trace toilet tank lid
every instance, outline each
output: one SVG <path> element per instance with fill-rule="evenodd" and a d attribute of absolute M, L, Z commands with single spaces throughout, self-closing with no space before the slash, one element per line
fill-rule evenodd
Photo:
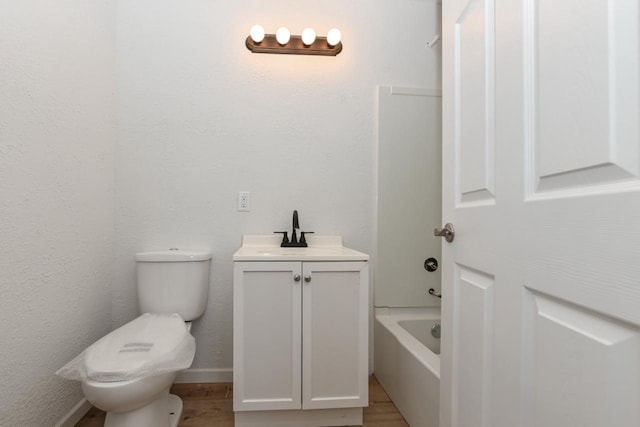
<path fill-rule="evenodd" d="M 171 249 L 173 250 L 144 252 L 138 253 L 135 256 L 136 261 L 141 262 L 178 262 L 201 261 L 211 260 L 212 254 L 206 251 L 202 251 Z"/>

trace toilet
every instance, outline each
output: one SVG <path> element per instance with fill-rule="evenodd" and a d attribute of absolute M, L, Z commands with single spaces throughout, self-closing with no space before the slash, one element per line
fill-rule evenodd
<path fill-rule="evenodd" d="M 107 413 L 104 425 L 108 427 L 177 427 L 182 413 L 182 402 L 180 398 L 169 393 L 169 389 L 180 371 L 189 367 L 195 354 L 195 339 L 190 335 L 191 322 L 203 314 L 207 304 L 211 255 L 207 252 L 189 251 L 175 249 L 166 251 L 136 253 L 138 305 L 142 315 L 105 336 L 92 345 L 56 373 L 63 378 L 79 380 L 86 398 L 92 404 Z"/>

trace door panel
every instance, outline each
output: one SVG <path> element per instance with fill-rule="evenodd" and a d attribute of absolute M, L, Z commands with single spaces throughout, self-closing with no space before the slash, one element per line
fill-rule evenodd
<path fill-rule="evenodd" d="M 637 187 L 640 174 L 639 129 L 638 111 L 640 99 L 639 82 L 640 43 L 638 33 L 639 8 L 637 0 L 581 1 L 528 0 L 525 12 L 525 59 L 527 66 L 525 86 L 528 91 L 527 110 L 528 155 L 533 163 L 528 180 L 529 198 L 559 191 L 557 197 L 571 196 L 572 191 L 562 191 L 576 188 L 582 193 L 604 185 L 624 181 L 632 181 Z"/>
<path fill-rule="evenodd" d="M 493 341 L 493 321 L 494 299 L 493 292 L 494 276 L 460 265 L 455 267 L 457 280 L 454 286 L 453 297 L 456 310 L 454 340 L 454 346 L 457 354 L 466 355 L 473 355 L 473 357 L 462 357 L 455 359 L 454 368 L 456 375 L 454 392 L 457 396 L 456 406 L 459 410 L 457 420 L 459 425 L 474 425 L 478 427 L 491 427 L 491 386 Z"/>
<path fill-rule="evenodd" d="M 592 311 L 533 291 L 530 295 L 529 324 L 526 365 L 532 389 L 524 411 L 530 411 L 532 426 L 559 427 L 571 426 L 598 427 L 611 425 L 638 426 L 639 415 L 638 401 L 633 398 L 639 396 L 638 381 L 640 374 L 640 336 L 638 328 Z"/>
<path fill-rule="evenodd" d="M 455 95 L 459 100 L 456 111 L 455 118 L 458 171 L 457 182 L 459 187 L 457 195 L 459 204 L 494 204 L 495 190 L 494 149 L 495 145 L 494 136 L 494 55 L 493 0 L 470 0 L 456 22 L 455 37 Z"/>

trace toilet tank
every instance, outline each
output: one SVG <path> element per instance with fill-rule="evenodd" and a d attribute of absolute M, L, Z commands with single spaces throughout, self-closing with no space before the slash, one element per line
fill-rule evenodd
<path fill-rule="evenodd" d="M 177 313 L 186 321 L 195 320 L 203 314 L 207 304 L 209 284 L 211 253 L 204 251 L 173 250 L 166 251 L 144 252 L 136 254 L 138 306 L 141 313 Z"/>

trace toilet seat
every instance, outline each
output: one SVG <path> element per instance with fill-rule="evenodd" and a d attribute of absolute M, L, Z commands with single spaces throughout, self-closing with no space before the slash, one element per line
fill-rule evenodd
<path fill-rule="evenodd" d="M 108 334 L 86 349 L 84 353 L 84 366 L 86 370 L 86 377 L 91 380 L 103 382 L 124 381 L 171 371 L 176 371 L 188 368 L 192 363 L 195 352 L 195 340 L 188 331 L 182 318 L 177 314 L 166 315 L 146 313 Z"/>

